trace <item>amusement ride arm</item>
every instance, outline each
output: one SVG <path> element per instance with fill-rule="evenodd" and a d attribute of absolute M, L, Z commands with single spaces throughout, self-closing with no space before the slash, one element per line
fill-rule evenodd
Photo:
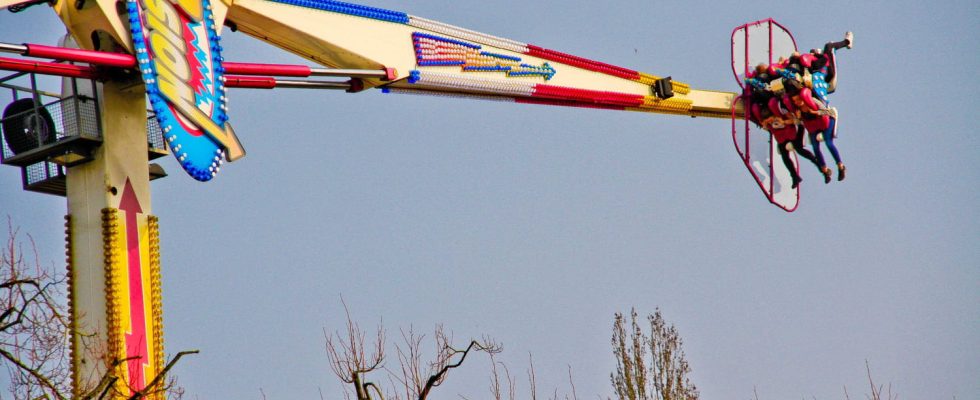
<path fill-rule="evenodd" d="M 658 96 L 654 88 L 660 77 L 511 40 L 497 37 L 398 12 L 326 0 L 234 0 L 228 9 L 226 25 L 314 62 L 332 68 L 369 69 L 392 69 L 397 72 L 393 82 L 371 77 L 363 79 L 364 88 L 378 87 L 393 92 L 425 93 L 515 101 L 519 103 L 559 105 L 731 119 L 735 93 L 692 89 L 686 83 L 672 82 L 673 96 Z M 740 102 L 735 112 L 742 114 Z"/>

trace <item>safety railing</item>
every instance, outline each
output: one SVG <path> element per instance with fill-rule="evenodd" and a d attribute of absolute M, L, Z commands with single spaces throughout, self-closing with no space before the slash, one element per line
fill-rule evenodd
<path fill-rule="evenodd" d="M 65 195 L 68 168 L 91 161 L 95 151 L 102 144 L 103 136 L 96 84 L 90 81 L 80 80 L 66 81 L 68 96 L 39 90 L 34 74 L 19 73 L 0 78 L 0 88 L 10 89 L 13 101 L 6 105 L 0 118 L 0 163 L 22 168 L 24 190 L 60 195 Z M 148 114 L 146 126 L 149 161 L 168 154 L 162 130 L 154 117 Z M 29 86 L 17 85 L 15 81 L 29 80 Z"/>

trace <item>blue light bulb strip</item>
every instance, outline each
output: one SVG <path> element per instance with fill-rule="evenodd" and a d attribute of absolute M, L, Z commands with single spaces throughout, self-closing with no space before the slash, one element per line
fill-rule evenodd
<path fill-rule="evenodd" d="M 522 63 L 520 65 L 520 69 L 515 69 L 508 72 L 508 76 L 514 77 L 527 76 L 542 76 L 546 81 L 553 78 L 557 71 L 548 63 L 544 63 L 543 66 L 536 66 Z"/>
<path fill-rule="evenodd" d="M 204 133 L 191 134 L 178 119 L 170 102 L 161 92 L 157 81 L 158 73 L 156 63 L 151 56 L 144 29 L 144 23 L 137 0 L 128 0 L 127 8 L 133 41 L 139 68 L 146 87 L 148 98 L 170 149 L 182 167 L 190 176 L 199 181 L 209 181 L 219 172 L 224 156 L 224 150 L 213 140 Z M 211 118 L 219 125 L 224 125 L 228 121 L 225 91 L 223 83 L 220 38 L 217 34 L 209 0 L 202 0 L 203 22 L 189 24 L 193 29 L 204 24 L 207 35 L 206 40 L 210 53 L 213 72 L 204 68 L 208 60 L 201 59 L 207 56 L 200 43 L 204 38 L 198 37 L 187 41 L 187 45 L 197 47 L 195 54 L 202 65 L 201 72 L 205 80 L 196 91 L 195 100 L 198 104 L 208 102 L 212 104 Z M 208 91 L 209 82 L 213 87 L 213 91 Z"/>
<path fill-rule="evenodd" d="M 463 61 L 434 61 L 425 60 L 417 62 L 419 66 L 461 66 L 466 63 Z"/>
<path fill-rule="evenodd" d="M 511 71 L 512 67 L 508 66 L 467 66 L 462 69 L 465 71 L 469 71 L 492 72 L 500 72 L 502 71 L 507 72 Z M 420 66 L 424 66 L 421 63 Z"/>
<path fill-rule="evenodd" d="M 365 6 L 351 3 L 331 0 L 269 0 L 280 3 L 338 13 L 396 23 L 408 24 L 410 18 L 406 13 Z"/>

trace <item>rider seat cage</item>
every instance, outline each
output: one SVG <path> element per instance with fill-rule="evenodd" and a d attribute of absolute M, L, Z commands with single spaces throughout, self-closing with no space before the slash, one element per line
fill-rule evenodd
<path fill-rule="evenodd" d="M 751 88 L 743 79 L 760 63 L 770 65 L 777 61 L 780 56 L 788 57 L 797 50 L 795 39 L 787 28 L 770 18 L 736 27 L 732 32 L 731 53 L 733 75 L 742 89 L 742 94 L 733 101 L 731 113 L 733 141 L 741 159 L 748 169 L 764 194 L 770 202 L 788 212 L 795 211 L 799 203 L 799 189 L 790 187 L 790 173 L 779 159 L 778 150 L 769 133 L 760 129 L 753 129 L 753 123 L 749 121 Z M 745 114 L 737 113 L 737 105 L 741 101 Z M 795 153 L 790 156 L 796 162 Z"/>

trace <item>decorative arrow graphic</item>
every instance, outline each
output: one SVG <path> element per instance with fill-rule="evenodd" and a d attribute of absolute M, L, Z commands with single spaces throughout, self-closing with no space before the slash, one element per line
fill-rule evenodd
<path fill-rule="evenodd" d="M 461 66 L 463 71 L 472 72 L 503 72 L 509 77 L 539 76 L 549 81 L 558 72 L 546 62 L 540 66 L 523 63 L 520 57 L 490 52 L 482 51 L 482 46 L 464 41 L 419 32 L 415 32 L 412 36 L 418 66 Z"/>
<path fill-rule="evenodd" d="M 127 178 L 119 207 L 125 213 L 129 294 L 129 311 L 131 327 L 129 333 L 125 334 L 127 357 L 139 357 L 128 361 L 129 385 L 136 390 L 141 390 L 145 388 L 144 367 L 148 367 L 150 363 L 148 338 L 146 324 L 142 261 L 141 256 L 141 237 L 138 224 L 138 214 L 144 213 L 129 180 Z"/>

